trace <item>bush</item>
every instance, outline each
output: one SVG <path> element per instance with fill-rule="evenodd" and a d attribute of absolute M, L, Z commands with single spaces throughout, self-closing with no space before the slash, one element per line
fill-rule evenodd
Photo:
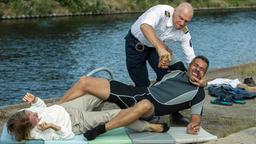
<path fill-rule="evenodd" d="M 114 12 L 143 11 L 155 5 L 160 4 L 168 4 L 174 7 L 178 5 L 181 1 L 186 1 L 192 4 L 194 8 L 211 7 L 226 7 L 235 6 L 239 7 L 244 6 L 256 6 L 256 0 L 0 0 L 0 4 L 5 6 L 3 9 L 1 8 L 2 13 L 10 15 L 46 15 L 59 10 L 57 9 L 61 9 L 63 13 L 70 12 L 75 13 L 80 12 L 89 13 L 93 13 L 95 14 L 103 12 L 103 13 Z M 57 2 L 57 7 L 56 5 Z"/>
<path fill-rule="evenodd" d="M 4 14 L 2 10 L 0 10 L 0 19 L 3 15 L 4 17 Z"/>
<path fill-rule="evenodd" d="M 90 12 L 94 13 L 106 11 L 107 8 L 103 0 L 58 0 L 62 5 L 68 7 L 71 12 Z"/>
<path fill-rule="evenodd" d="M 0 0 L 0 4 L 1 2 L 6 4 L 11 0 Z"/>
<path fill-rule="evenodd" d="M 162 1 L 160 0 L 161 1 L 157 0 L 136 0 L 136 3 L 141 9 L 145 10 L 155 5 L 162 3 Z"/>
<path fill-rule="evenodd" d="M 10 3 L 10 4 L 16 15 L 44 15 L 51 14 L 53 9 L 53 0 L 12 0 Z"/>
<path fill-rule="evenodd" d="M 72 12 L 78 11 L 79 5 L 77 4 L 77 0 L 58 0 L 63 6 L 68 7 L 68 9 Z"/>

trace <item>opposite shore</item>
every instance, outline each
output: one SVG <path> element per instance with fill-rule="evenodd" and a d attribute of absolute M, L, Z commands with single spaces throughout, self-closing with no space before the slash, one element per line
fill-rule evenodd
<path fill-rule="evenodd" d="M 137 2 L 131 0 L 117 1 L 113 0 L 111 1 L 97 0 L 92 2 L 87 0 L 74 2 L 73 3 L 62 0 L 52 0 L 40 1 L 32 0 L 29 2 L 18 2 L 0 1 L 0 19 L 4 20 L 13 19 L 27 19 L 36 18 L 57 17 L 78 16 L 103 15 L 120 14 L 137 13 L 141 13 L 149 8 L 154 5 L 161 4 L 168 4 L 174 7 L 183 0 L 175 0 L 169 3 L 169 2 L 165 0 L 147 1 L 144 0 Z M 237 0 L 236 2 L 232 2 L 228 0 L 223 0 L 213 1 L 209 0 L 201 1 L 189 0 L 185 0 L 192 4 L 196 13 L 201 12 L 220 12 L 239 11 L 256 10 L 256 2 L 252 2 L 248 0 Z"/>
<path fill-rule="evenodd" d="M 9 16 L 2 16 L 1 18 L 2 20 L 19 19 L 28 19 L 41 18 L 58 17 L 65 17 L 82 16 L 92 16 L 103 15 L 107 15 L 124 14 L 143 13 L 143 11 L 136 11 L 132 12 L 113 12 L 105 13 L 107 12 L 90 13 L 92 12 L 85 13 L 81 12 L 75 13 L 58 13 L 60 14 L 55 13 L 46 15 L 27 15 Z M 241 11 L 256 10 L 256 6 L 250 6 L 248 7 L 236 7 L 218 8 L 219 7 L 213 8 L 198 8 L 194 9 L 195 13 L 210 12 L 228 12 Z"/>

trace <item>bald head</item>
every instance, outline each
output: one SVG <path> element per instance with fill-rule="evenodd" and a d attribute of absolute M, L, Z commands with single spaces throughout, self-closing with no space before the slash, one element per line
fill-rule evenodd
<path fill-rule="evenodd" d="M 190 3 L 184 2 L 180 4 L 175 8 L 175 10 L 173 14 L 173 23 L 175 28 L 177 29 L 181 29 L 188 24 L 191 20 L 193 16 L 193 7 L 189 4 Z"/>
<path fill-rule="evenodd" d="M 192 17 L 191 18 L 193 17 L 193 7 L 191 6 L 192 5 L 186 2 L 184 2 L 180 4 L 176 7 L 176 11 L 181 12 L 179 13 L 184 13 Z"/>

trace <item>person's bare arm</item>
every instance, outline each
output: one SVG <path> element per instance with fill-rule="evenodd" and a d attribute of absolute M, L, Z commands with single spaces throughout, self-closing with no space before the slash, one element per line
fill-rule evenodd
<path fill-rule="evenodd" d="M 194 135 L 198 134 L 199 130 L 200 130 L 201 116 L 196 114 L 192 114 L 194 115 L 191 115 L 191 119 L 189 124 L 187 126 L 187 133 L 190 134 L 194 134 Z"/>
<path fill-rule="evenodd" d="M 140 28 L 142 32 L 149 42 L 155 47 L 157 52 L 159 56 L 159 62 L 158 67 L 164 68 L 168 68 L 169 63 L 171 60 L 171 52 L 168 51 L 168 47 L 158 38 L 153 27 L 148 24 L 145 23 L 141 25 Z"/>

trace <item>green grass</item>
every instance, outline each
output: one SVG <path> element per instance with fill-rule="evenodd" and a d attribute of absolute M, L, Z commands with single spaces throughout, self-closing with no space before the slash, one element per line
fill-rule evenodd
<path fill-rule="evenodd" d="M 13 0 L 8 3 L 13 11 L 14 15 L 44 15 L 51 14 L 54 8 L 53 5 L 54 1 L 52 0 Z"/>
<path fill-rule="evenodd" d="M 0 16 L 3 15 L 15 16 L 22 15 L 44 15 L 54 13 L 77 13 L 79 12 L 96 14 L 101 13 L 131 12 L 144 11 L 149 8 L 155 5 L 160 4 L 168 4 L 175 7 L 184 0 L 0 0 Z M 185 0 L 192 4 L 194 8 L 218 8 L 237 7 L 252 6 L 256 6 L 256 0 Z"/>

